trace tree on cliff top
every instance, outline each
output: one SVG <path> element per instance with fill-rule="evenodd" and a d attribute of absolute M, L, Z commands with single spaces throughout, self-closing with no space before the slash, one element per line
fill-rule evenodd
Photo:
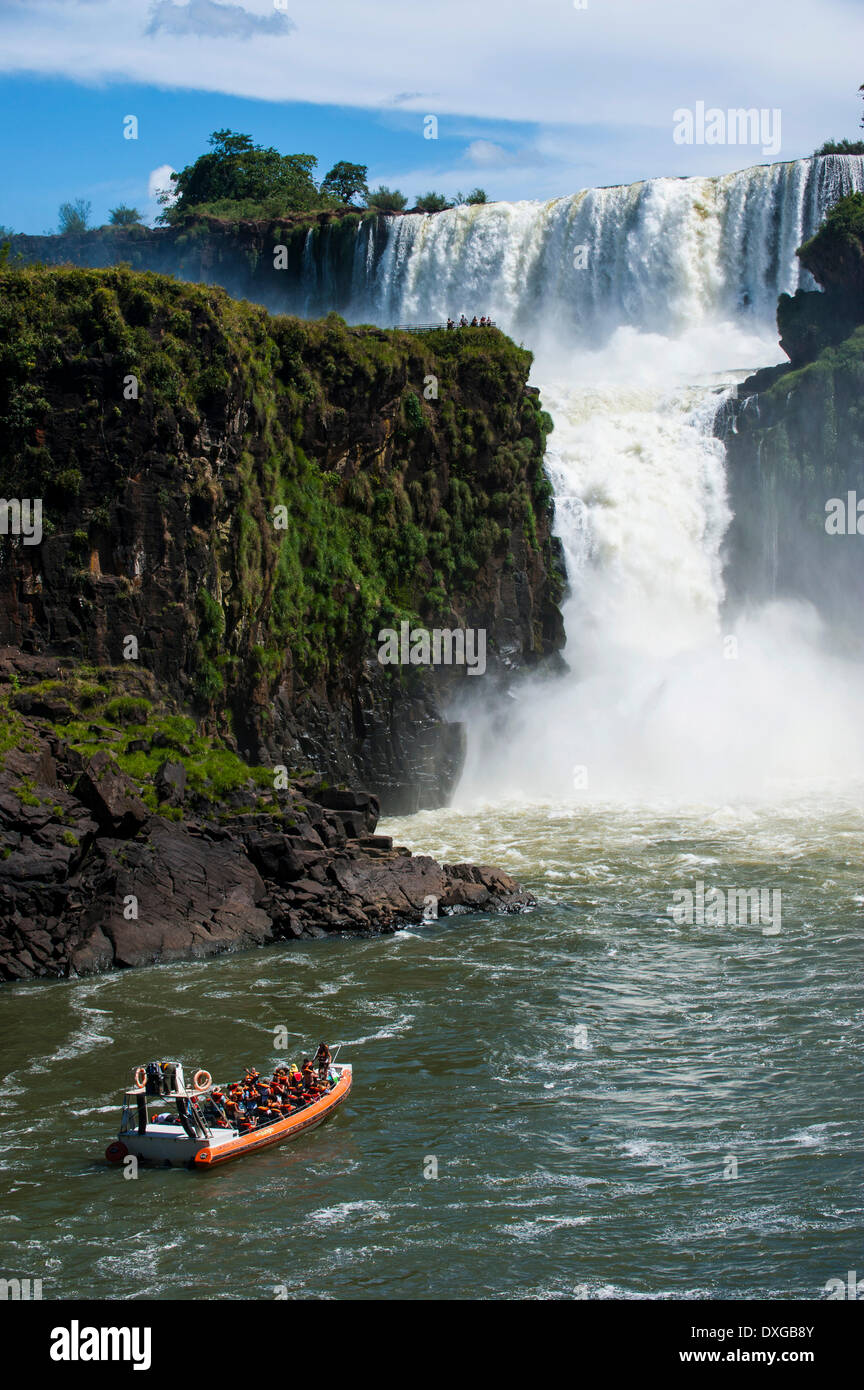
<path fill-rule="evenodd" d="M 250 136 L 226 130 L 215 131 L 209 138 L 210 150 L 179 172 L 171 175 L 172 190 L 159 196 L 164 208 L 159 220 L 163 222 L 176 222 L 191 211 L 216 204 L 231 203 L 278 203 L 280 211 L 303 211 L 321 206 L 321 196 L 312 176 L 317 163 L 316 157 L 308 154 L 281 155 L 275 148 L 255 145 Z"/>
<path fill-rule="evenodd" d="M 368 187 L 367 182 L 368 166 L 354 164 L 343 161 L 336 163 L 322 181 L 320 191 L 344 204 L 351 203 L 356 197 L 365 200 L 368 196 Z"/>
<path fill-rule="evenodd" d="M 87 230 L 92 209 L 92 205 L 88 200 L 78 199 L 74 202 L 64 202 L 59 209 L 59 232 L 63 235 L 79 234 Z"/>
<path fill-rule="evenodd" d="M 142 224 L 143 216 L 138 209 L 122 204 L 110 211 L 110 226 L 137 226 Z"/>
<path fill-rule="evenodd" d="M 379 188 L 368 194 L 367 202 L 369 207 L 385 212 L 394 212 L 404 210 L 407 204 L 407 198 L 398 190 L 392 190 L 381 184 Z"/>

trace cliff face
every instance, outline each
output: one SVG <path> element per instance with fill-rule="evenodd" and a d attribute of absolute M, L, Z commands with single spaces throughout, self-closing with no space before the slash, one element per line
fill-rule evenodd
<path fill-rule="evenodd" d="M 252 768 L 176 710 L 151 672 L 132 662 L 109 668 L 0 648 L 0 981 L 87 973 L 210 955 L 285 939 L 390 931 L 431 911 L 520 910 L 534 901 L 500 870 L 465 864 L 442 866 L 375 834 L 379 803 L 370 793 L 334 788 L 312 776 L 288 782 L 262 767 Z"/>
<path fill-rule="evenodd" d="M 335 314 L 320 323 L 274 317 L 219 290 L 131 272 L 31 269 L 0 274 L 0 498 L 42 498 L 44 535 L 40 546 L 0 538 L 0 644 L 107 666 L 138 658 L 168 697 L 197 714 L 203 729 L 258 764 L 316 771 L 376 792 L 388 811 L 401 812 L 446 801 L 462 762 L 462 733 L 444 714 L 454 693 L 478 690 L 554 653 L 564 640 L 558 604 L 564 574 L 551 531 L 550 488 L 541 464 L 548 419 L 526 384 L 531 357 L 495 330 L 421 335 L 348 328 Z M 380 666 L 375 635 L 402 622 L 486 630 L 488 674 L 468 677 L 463 669 Z"/>
<path fill-rule="evenodd" d="M 777 314 L 783 345 L 792 363 L 758 372 L 743 383 L 718 418 L 718 432 L 726 443 L 730 497 L 734 517 L 726 542 L 727 591 L 733 607 L 784 595 L 811 601 L 854 650 L 860 643 L 858 615 L 864 596 L 863 538 L 857 531 L 857 500 L 864 497 L 864 195 L 854 195 L 839 202 L 818 234 L 798 251 L 801 259 L 825 290 L 781 296 Z M 846 512 L 851 506 L 851 516 L 841 530 L 826 529 L 831 499 L 840 499 Z"/>
<path fill-rule="evenodd" d="M 227 219 L 195 215 L 176 225 L 156 229 L 103 227 L 78 234 L 47 236 L 16 235 L 11 240 L 11 255 L 28 263 L 103 268 L 123 264 L 134 270 L 174 275 L 186 281 L 220 285 L 236 298 L 248 298 L 275 311 L 313 317 L 332 311 L 346 312 L 350 305 L 359 225 L 368 228 L 372 237 L 363 257 L 372 257 L 366 270 L 372 274 L 386 242 L 387 226 L 397 214 L 362 213 L 347 208 L 340 211 L 289 215 L 277 220 Z"/>

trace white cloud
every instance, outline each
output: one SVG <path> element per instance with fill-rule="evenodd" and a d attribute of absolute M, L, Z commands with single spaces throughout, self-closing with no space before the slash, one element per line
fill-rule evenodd
<path fill-rule="evenodd" d="M 34 0 L 0 12 L 0 71 L 61 75 L 83 82 L 129 81 L 276 101 L 322 103 L 417 113 L 418 140 L 422 138 L 422 115 L 436 114 L 443 138 L 470 118 L 531 123 L 538 151 L 553 131 L 560 192 L 570 192 L 580 179 L 607 183 L 658 173 L 714 173 L 761 161 L 761 150 L 737 146 L 682 147 L 672 141 L 673 111 L 704 101 L 711 106 L 782 108 L 784 141 L 780 158 L 798 157 L 829 136 L 856 135 L 859 116 L 860 55 L 864 49 L 864 5 L 838 0 L 725 0 L 722 6 L 703 0 L 594 0 L 586 10 L 576 10 L 564 0 L 437 0 L 433 7 L 401 1 L 289 0 L 295 28 L 289 45 L 273 45 L 274 0 L 245 0 L 243 5 L 194 0 L 187 6 L 157 0 L 158 13 L 230 14 L 245 26 L 243 42 L 225 42 L 224 33 L 203 21 L 195 32 L 160 29 L 158 43 L 147 32 L 153 13 L 149 0 L 96 0 L 84 5 Z M 487 151 L 473 162 L 491 171 L 507 168 L 491 140 Z M 513 193 L 530 185 L 532 170 L 519 183 L 513 161 Z"/>
<path fill-rule="evenodd" d="M 251 12 L 239 4 L 218 3 L 214 0 L 189 0 L 185 3 L 176 3 L 172 0 L 155 0 L 151 8 L 146 34 L 153 35 L 160 31 L 181 36 L 248 39 L 257 34 L 265 34 L 271 37 L 289 34 L 296 26 L 280 8 L 265 16 Z"/>
<path fill-rule="evenodd" d="M 499 167 L 508 165 L 512 159 L 510 153 L 502 146 L 484 139 L 478 139 L 470 143 L 466 151 L 466 158 L 470 163 L 482 167 Z"/>
<path fill-rule="evenodd" d="M 164 192 L 171 194 L 170 202 L 176 201 L 176 195 L 170 177 L 175 171 L 171 165 L 166 163 L 152 170 L 148 179 L 148 215 L 151 222 L 155 220 L 162 211 L 164 206 L 160 200 L 159 195 Z"/>
<path fill-rule="evenodd" d="M 171 175 L 176 172 L 170 164 L 164 164 L 151 171 L 148 181 L 148 195 L 151 200 L 155 200 L 164 191 L 172 192 Z"/>

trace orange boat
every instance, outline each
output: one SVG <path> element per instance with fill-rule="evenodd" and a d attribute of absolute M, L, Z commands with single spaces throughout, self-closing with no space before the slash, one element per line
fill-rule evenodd
<path fill-rule="evenodd" d="M 106 1149 L 106 1160 L 120 1165 L 130 1155 L 147 1164 L 208 1168 L 283 1141 L 293 1139 L 324 1122 L 351 1092 L 353 1069 L 350 1063 L 329 1064 L 326 1093 L 299 1106 L 282 1119 L 246 1131 L 211 1122 L 207 1099 L 214 1086 L 208 1072 L 197 1070 L 189 1087 L 185 1082 L 181 1063 L 158 1064 L 163 1081 L 157 1091 L 146 1067 L 135 1068 L 132 1086 L 125 1091 L 119 1136 Z M 149 1107 L 154 1104 L 163 1109 L 170 1100 L 175 1104 L 176 1118 L 171 1112 L 150 1116 Z"/>

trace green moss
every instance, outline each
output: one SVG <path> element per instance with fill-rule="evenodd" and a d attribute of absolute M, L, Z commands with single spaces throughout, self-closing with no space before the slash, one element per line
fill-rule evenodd
<path fill-rule="evenodd" d="M 111 700 L 105 707 L 105 717 L 113 723 L 132 724 L 139 724 L 145 719 L 151 708 L 151 702 L 145 698 L 125 695 Z"/>
<path fill-rule="evenodd" d="M 184 643 L 181 675 L 188 701 L 200 712 L 245 713 L 252 696 L 262 709 L 288 666 L 296 689 L 343 677 L 341 664 L 370 646 L 382 622 L 465 608 L 480 570 L 511 541 L 539 547 L 548 530 L 550 490 L 541 465 L 550 419 L 524 391 L 532 356 L 496 330 L 410 334 L 349 326 L 336 313 L 316 322 L 276 315 L 215 288 L 132 271 L 29 268 L 0 272 L 0 426 L 6 447 L 0 467 L 0 495 L 41 496 L 63 521 L 54 552 L 85 612 L 97 592 L 87 564 L 93 527 L 104 528 L 111 508 L 67 449 L 72 437 L 79 459 L 111 459 L 104 472 L 119 495 L 127 488 L 152 508 L 152 526 L 201 560 L 193 572 L 195 629 Z M 216 436 L 235 417 L 240 423 L 217 470 L 191 453 L 202 429 Z M 120 576 L 111 601 L 125 605 L 131 632 L 140 618 L 132 575 Z M 115 724 L 149 723 L 143 706 L 120 705 L 105 714 Z M 141 400 L 124 401 L 121 382 L 131 372 L 141 383 Z M 420 397 L 429 374 L 437 377 L 439 397 L 432 409 Z M 77 403 L 69 405 L 69 371 L 83 383 Z M 182 618 L 188 615 L 190 601 L 178 595 Z"/>

